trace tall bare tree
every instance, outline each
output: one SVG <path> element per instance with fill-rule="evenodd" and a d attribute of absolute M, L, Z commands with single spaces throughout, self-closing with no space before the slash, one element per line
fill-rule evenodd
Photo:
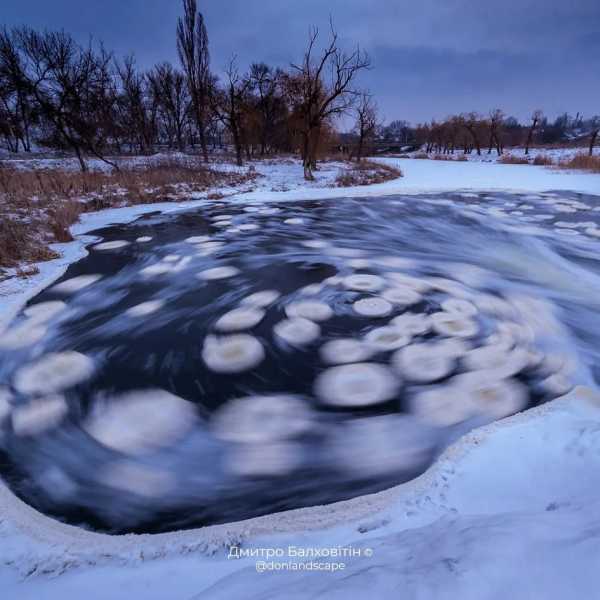
<path fill-rule="evenodd" d="M 531 124 L 529 128 L 525 146 L 525 155 L 529 155 L 529 149 L 533 139 L 536 130 L 543 118 L 543 112 L 538 109 L 533 112 L 531 116 Z"/>
<path fill-rule="evenodd" d="M 188 89 L 191 100 L 192 107 L 204 160 L 208 163 L 208 151 L 206 135 L 211 87 L 213 80 L 210 71 L 210 58 L 207 32 L 203 16 L 197 9 L 196 0 L 183 0 L 184 16 L 178 20 L 177 33 L 177 48 L 180 61 L 187 80 Z"/>
<path fill-rule="evenodd" d="M 323 126 L 331 119 L 347 112 L 352 106 L 360 92 L 353 87 L 358 73 L 370 66 L 369 57 L 357 47 L 352 53 L 346 53 L 338 47 L 338 36 L 331 22 L 329 43 L 318 57 L 315 46 L 318 36 L 318 28 L 312 28 L 309 33 L 309 41 L 301 63 L 291 65 L 292 72 L 287 79 L 287 86 L 290 99 L 298 116 L 301 141 L 301 150 L 305 179 L 314 180 L 313 171 L 316 167 L 317 151 Z"/>
<path fill-rule="evenodd" d="M 591 124 L 592 128 L 590 134 L 589 152 L 589 156 L 593 156 L 593 149 L 599 134 L 600 134 L 600 116 L 596 116 L 591 119 Z"/>
<path fill-rule="evenodd" d="M 355 110 L 356 116 L 355 128 L 358 138 L 356 157 L 357 162 L 361 162 L 364 152 L 365 146 L 372 141 L 376 132 L 377 124 L 377 107 L 371 95 L 367 92 L 363 92 L 361 95 Z"/>

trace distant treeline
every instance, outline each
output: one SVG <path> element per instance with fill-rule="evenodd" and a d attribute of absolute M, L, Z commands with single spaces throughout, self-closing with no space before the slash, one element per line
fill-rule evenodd
<path fill-rule="evenodd" d="M 528 123 L 523 124 L 513 117 L 506 117 L 501 110 L 495 109 L 485 116 L 474 112 L 451 116 L 444 120 L 412 126 L 405 121 L 394 121 L 378 130 L 378 140 L 386 144 L 398 143 L 405 146 L 423 148 L 427 153 L 452 154 L 456 152 L 482 154 L 495 152 L 500 155 L 508 147 L 524 147 L 527 155 L 531 146 L 538 145 L 569 144 L 587 144 L 591 156 L 600 131 L 600 115 L 585 119 L 578 114 L 574 117 L 564 113 L 551 122 L 540 110 L 534 110 Z"/>
<path fill-rule="evenodd" d="M 307 47 L 300 61 L 285 70 L 257 62 L 246 72 L 240 72 L 233 57 L 220 81 L 211 70 L 208 34 L 202 14 L 197 11 L 196 0 L 183 0 L 183 15 L 178 22 L 175 36 L 180 65 L 163 62 L 146 71 L 139 70 L 133 57 L 117 58 L 101 44 L 81 46 L 66 32 L 37 31 L 27 27 L 0 30 L 0 137 L 10 152 L 28 152 L 37 147 L 72 151 L 78 158 L 82 170 L 86 170 L 86 156 L 94 156 L 118 168 L 108 156 L 125 152 L 150 153 L 161 147 L 182 150 L 196 147 L 207 162 L 210 151 L 226 143 L 233 147 L 238 165 L 246 158 L 278 152 L 299 151 L 303 159 L 305 176 L 311 179 L 318 155 L 330 145 L 335 117 L 355 109 L 362 134 L 366 139 L 374 130 L 374 106 L 368 94 L 356 88 L 356 76 L 369 65 L 369 59 L 359 48 L 347 53 L 339 47 L 337 35 L 332 25 L 324 47 L 316 49 L 318 30 L 311 30 Z"/>

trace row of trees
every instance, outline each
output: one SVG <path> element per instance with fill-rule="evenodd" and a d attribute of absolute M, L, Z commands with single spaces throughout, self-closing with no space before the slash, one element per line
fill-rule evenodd
<path fill-rule="evenodd" d="M 196 0 L 183 0 L 184 15 L 178 21 L 176 34 L 179 68 L 165 61 L 146 71 L 139 70 L 133 57 L 118 60 L 101 45 L 81 46 L 66 32 L 39 32 L 27 27 L 0 31 L 0 135 L 9 151 L 30 151 L 37 146 L 73 151 L 82 169 L 87 170 L 86 156 L 96 157 L 118 168 L 108 156 L 125 152 L 151 153 L 161 146 L 180 150 L 197 147 L 205 161 L 209 161 L 209 151 L 226 143 L 233 147 L 238 165 L 246 158 L 277 152 L 299 151 L 303 160 L 305 177 L 311 180 L 320 151 L 330 143 L 335 119 L 356 107 L 362 153 L 364 142 L 373 132 L 375 108 L 370 96 L 356 88 L 356 76 L 370 65 L 369 58 L 358 48 L 349 54 L 340 48 L 337 35 L 332 25 L 328 42 L 323 49 L 317 50 L 318 30 L 311 30 L 307 47 L 301 62 L 285 70 L 255 62 L 245 73 L 240 72 L 235 57 L 231 59 L 221 80 L 211 70 L 208 33 L 202 14 L 197 11 Z"/>
<path fill-rule="evenodd" d="M 585 120 L 581 116 L 571 117 L 566 114 L 559 116 L 554 122 L 550 122 L 540 109 L 533 111 L 528 123 L 522 124 L 513 117 L 507 117 L 499 108 L 485 116 L 474 112 L 451 116 L 442 121 L 433 121 L 413 127 L 403 121 L 395 121 L 386 127 L 380 129 L 378 133 L 380 139 L 387 142 L 394 140 L 408 146 L 423 147 L 427 153 L 453 154 L 458 151 L 467 154 L 475 152 L 480 155 L 484 152 L 502 154 L 506 147 L 524 147 L 527 155 L 532 145 L 536 145 L 584 141 L 589 144 L 589 154 L 591 155 L 600 131 L 600 115 Z"/>

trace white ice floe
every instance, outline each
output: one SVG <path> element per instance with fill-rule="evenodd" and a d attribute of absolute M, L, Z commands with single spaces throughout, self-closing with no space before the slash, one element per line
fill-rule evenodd
<path fill-rule="evenodd" d="M 440 345 L 432 343 L 424 343 L 420 344 L 415 344 L 402 348 L 395 353 L 392 357 L 391 363 L 400 374 L 405 378 L 409 380 L 421 383 L 432 382 L 448 376 L 454 369 L 455 365 L 455 357 L 450 350 Z"/>
<path fill-rule="evenodd" d="M 221 215 L 217 215 L 213 217 L 211 217 L 211 221 L 215 222 L 226 221 L 231 221 L 234 215 L 228 214 L 225 214 Z"/>
<path fill-rule="evenodd" d="M 61 422 L 68 412 L 68 407 L 63 397 L 58 395 L 52 395 L 31 400 L 26 403 L 17 405 L 13 408 L 11 416 L 13 430 L 16 435 L 21 436 L 35 436 L 41 434 L 54 428 Z"/>
<path fill-rule="evenodd" d="M 135 239 L 135 241 L 138 243 L 146 243 L 152 241 L 153 238 L 150 236 L 141 236 Z"/>
<path fill-rule="evenodd" d="M 164 300 L 153 300 L 151 301 L 147 301 L 134 306 L 126 310 L 126 315 L 135 317 L 146 316 L 156 312 L 164 306 L 165 302 Z"/>
<path fill-rule="evenodd" d="M 570 378 L 565 373 L 559 372 L 551 375 L 543 380 L 536 386 L 537 390 L 546 395 L 547 397 L 552 398 L 565 394 L 573 389 L 574 385 Z"/>
<path fill-rule="evenodd" d="M 163 497 L 175 489 L 176 485 L 175 477 L 166 470 L 155 466 L 140 464 L 127 460 L 119 460 L 104 466 L 98 476 L 98 481 L 103 484 L 116 490 L 152 499 Z"/>
<path fill-rule="evenodd" d="M 148 277 L 169 273 L 176 272 L 176 267 L 174 264 L 167 262 L 161 262 L 163 261 L 150 265 L 142 269 L 140 272 L 143 276 Z"/>
<path fill-rule="evenodd" d="M 283 223 L 290 225 L 301 225 L 305 224 L 305 219 L 301 218 L 297 218 L 293 217 L 295 218 L 289 218 L 284 220 Z"/>
<path fill-rule="evenodd" d="M 346 264 L 353 269 L 366 269 L 371 266 L 371 262 L 369 259 L 361 258 L 354 258 L 349 260 L 348 260 Z"/>
<path fill-rule="evenodd" d="M 376 297 L 367 298 L 361 299 L 353 303 L 353 308 L 356 313 L 362 316 L 373 317 L 383 317 L 387 316 L 391 313 L 393 308 L 391 303 L 382 298 Z"/>
<path fill-rule="evenodd" d="M 5 349 L 11 349 L 15 350 L 35 344 L 43 338 L 47 331 L 47 327 L 44 323 L 40 323 L 33 319 L 28 319 L 8 329 L 0 332 L 0 348 Z"/>
<path fill-rule="evenodd" d="M 448 298 L 441 303 L 441 308 L 446 312 L 461 315 L 465 317 L 474 317 L 478 312 L 477 307 L 470 301 L 460 298 Z"/>
<path fill-rule="evenodd" d="M 174 263 L 179 261 L 181 257 L 180 255 L 174 254 L 170 254 L 163 257 L 162 261 L 168 263 Z"/>
<path fill-rule="evenodd" d="M 475 409 L 465 389 L 452 385 L 439 385 L 418 392 L 409 398 L 409 411 L 427 424 L 443 427 L 454 425 L 470 418 L 475 415 Z"/>
<path fill-rule="evenodd" d="M 234 334 L 234 335 L 219 337 L 207 336 L 202 351 L 202 358 L 210 370 L 221 373 L 237 373 L 249 370 L 259 365 L 265 359 L 265 349 L 258 339 L 248 334 Z"/>
<path fill-rule="evenodd" d="M 244 298 L 240 302 L 240 304 L 256 307 L 265 307 L 275 302 L 281 295 L 281 293 L 275 290 L 261 290 L 250 295 Z"/>
<path fill-rule="evenodd" d="M 321 292 L 324 287 L 324 283 L 312 283 L 314 284 L 309 284 L 298 290 L 298 293 L 302 295 L 315 295 Z"/>
<path fill-rule="evenodd" d="M 104 242 L 94 245 L 92 249 L 99 251 L 106 251 L 119 249 L 130 245 L 130 242 L 123 240 L 116 240 L 114 241 Z"/>
<path fill-rule="evenodd" d="M 440 312 L 430 315 L 432 326 L 437 333 L 448 336 L 461 337 L 467 338 L 475 336 L 479 332 L 479 328 L 476 322 L 469 318 L 456 313 Z"/>
<path fill-rule="evenodd" d="M 207 235 L 199 235 L 197 236 L 193 236 L 189 237 L 184 240 L 186 243 L 193 244 L 200 244 L 211 241 L 211 236 Z"/>
<path fill-rule="evenodd" d="M 337 339 L 327 342 L 321 347 L 319 352 L 322 360 L 328 364 L 339 364 L 361 362 L 369 359 L 373 354 L 373 349 L 362 341 L 350 338 L 345 338 L 341 339 Z"/>
<path fill-rule="evenodd" d="M 367 406 L 381 403 L 390 400 L 397 394 L 401 384 L 400 380 L 387 368 L 381 365 L 372 363 L 355 363 L 330 368 L 319 375 L 315 382 L 315 392 L 318 398 L 324 403 L 332 406 L 347 407 Z"/>
<path fill-rule="evenodd" d="M 321 333 L 320 325 L 310 320 L 302 318 L 291 318 L 282 320 L 274 326 L 273 331 L 275 336 L 294 346 L 303 346 L 311 343 L 320 337 Z"/>
<path fill-rule="evenodd" d="M 223 315 L 218 319 L 214 326 L 216 330 L 226 332 L 239 331 L 255 327 L 265 316 L 265 311 L 260 309 L 248 306 L 247 308 L 240 308 L 234 309 Z"/>
<path fill-rule="evenodd" d="M 101 444 L 116 451 L 128 454 L 137 454 L 151 451 L 174 444 L 185 436 L 197 423 L 197 414 L 193 404 L 162 389 L 149 389 L 130 392 L 110 399 L 91 414 L 84 424 L 84 429 Z"/>
<path fill-rule="evenodd" d="M 344 278 L 343 283 L 346 288 L 352 290 L 365 292 L 378 291 L 382 289 L 385 284 L 384 278 L 375 275 L 365 274 L 354 274 L 356 275 L 351 275 Z"/>
<path fill-rule="evenodd" d="M 311 239 L 309 240 L 304 240 L 300 241 L 300 244 L 307 248 L 314 249 L 322 249 L 327 247 L 331 244 L 325 240 L 315 239 Z"/>
<path fill-rule="evenodd" d="M 431 430 L 409 415 L 383 415 L 349 420 L 334 430 L 332 437 L 328 442 L 327 449 L 333 468 L 342 470 L 352 476 L 369 478 L 387 476 L 394 474 L 411 473 L 425 466 L 430 459 L 433 451 L 435 440 Z"/>
<path fill-rule="evenodd" d="M 431 328 L 431 322 L 427 314 L 420 313 L 405 313 L 392 319 L 390 323 L 394 326 L 399 328 L 405 333 L 409 335 L 421 335 L 427 333 Z"/>
<path fill-rule="evenodd" d="M 89 275 L 81 275 L 64 281 L 53 286 L 50 290 L 53 292 L 63 294 L 69 294 L 77 292 L 91 285 L 103 277 L 102 275 L 96 274 L 91 274 Z"/>
<path fill-rule="evenodd" d="M 24 310 L 24 315 L 29 318 L 32 322 L 41 323 L 47 322 L 66 308 L 66 303 L 62 301 L 47 301 L 32 305 Z"/>
<path fill-rule="evenodd" d="M 197 275 L 200 279 L 207 280 L 215 280 L 228 278 L 232 277 L 236 275 L 240 272 L 236 267 L 230 266 L 222 266 L 220 267 L 216 267 L 202 271 Z"/>
<path fill-rule="evenodd" d="M 298 469 L 302 465 L 304 454 L 300 445 L 296 442 L 285 441 L 277 442 L 250 444 L 235 444 L 227 448 L 225 455 L 225 469 L 230 473 L 239 477 L 257 478 L 264 477 L 279 477 L 287 475 Z"/>
<path fill-rule="evenodd" d="M 431 287 L 428 282 L 421 278 L 416 277 L 399 272 L 389 271 L 384 274 L 385 278 L 403 287 L 408 287 L 418 292 L 422 293 L 428 291 Z"/>
<path fill-rule="evenodd" d="M 313 425 L 312 412 L 307 403 L 297 396 L 280 394 L 280 395 L 249 396 L 231 400 L 215 412 L 210 423 L 211 429 L 215 436 L 226 441 L 241 443 L 262 443 L 278 441 L 293 438 L 303 434 L 310 430 Z"/>
<path fill-rule="evenodd" d="M 327 320 L 333 316 L 333 311 L 329 305 L 323 302 L 307 300 L 308 301 L 299 301 L 288 304 L 285 308 L 286 315 L 290 318 L 300 318 L 318 322 Z"/>
<path fill-rule="evenodd" d="M 258 225 L 254 223 L 247 223 L 245 224 L 240 224 L 238 227 L 239 231 L 253 231 L 259 229 L 259 225 Z"/>
<path fill-rule="evenodd" d="M 502 379 L 494 380 L 491 376 L 484 381 L 475 382 L 471 385 L 467 383 L 468 378 L 462 377 L 460 383 L 456 383 L 467 395 L 468 400 L 477 412 L 497 419 L 506 417 L 520 411 L 527 406 L 529 394 L 526 386 L 514 380 L 508 379 Z"/>
<path fill-rule="evenodd" d="M 21 367 L 13 377 L 13 387 L 22 394 L 29 395 L 45 395 L 59 392 L 81 383 L 90 378 L 94 370 L 94 363 L 90 357 L 75 351 L 64 351 L 66 352 L 48 353 L 33 363 Z"/>
<path fill-rule="evenodd" d="M 465 366 L 469 370 L 492 369 L 498 364 L 506 360 L 509 349 L 506 344 L 501 344 L 497 343 L 478 347 L 469 351 L 462 359 Z"/>
<path fill-rule="evenodd" d="M 365 345 L 375 350 L 384 352 L 397 349 L 405 346 L 411 342 L 411 335 L 394 326 L 386 326 L 372 330 L 365 335 L 364 340 Z"/>
<path fill-rule="evenodd" d="M 410 306 L 419 303 L 422 299 L 422 295 L 415 290 L 407 286 L 400 286 L 398 285 L 387 289 L 381 294 L 384 299 L 396 305 L 403 306 Z"/>

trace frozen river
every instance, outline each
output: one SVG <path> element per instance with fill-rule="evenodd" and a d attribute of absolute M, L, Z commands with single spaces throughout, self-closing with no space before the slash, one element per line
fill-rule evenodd
<path fill-rule="evenodd" d="M 595 384 L 600 325 L 597 316 L 600 290 L 598 197 L 573 193 L 517 194 L 493 192 L 274 203 L 219 204 L 171 215 L 147 215 L 130 224 L 95 231 L 102 239 L 54 285 L 33 299 L 0 339 L 0 466 L 3 477 L 20 497 L 43 512 L 80 526 L 111 532 L 164 531 L 232 521 L 292 508 L 328 503 L 387 488 L 420 475 L 446 446 L 467 430 L 562 395 L 576 383 Z"/>

